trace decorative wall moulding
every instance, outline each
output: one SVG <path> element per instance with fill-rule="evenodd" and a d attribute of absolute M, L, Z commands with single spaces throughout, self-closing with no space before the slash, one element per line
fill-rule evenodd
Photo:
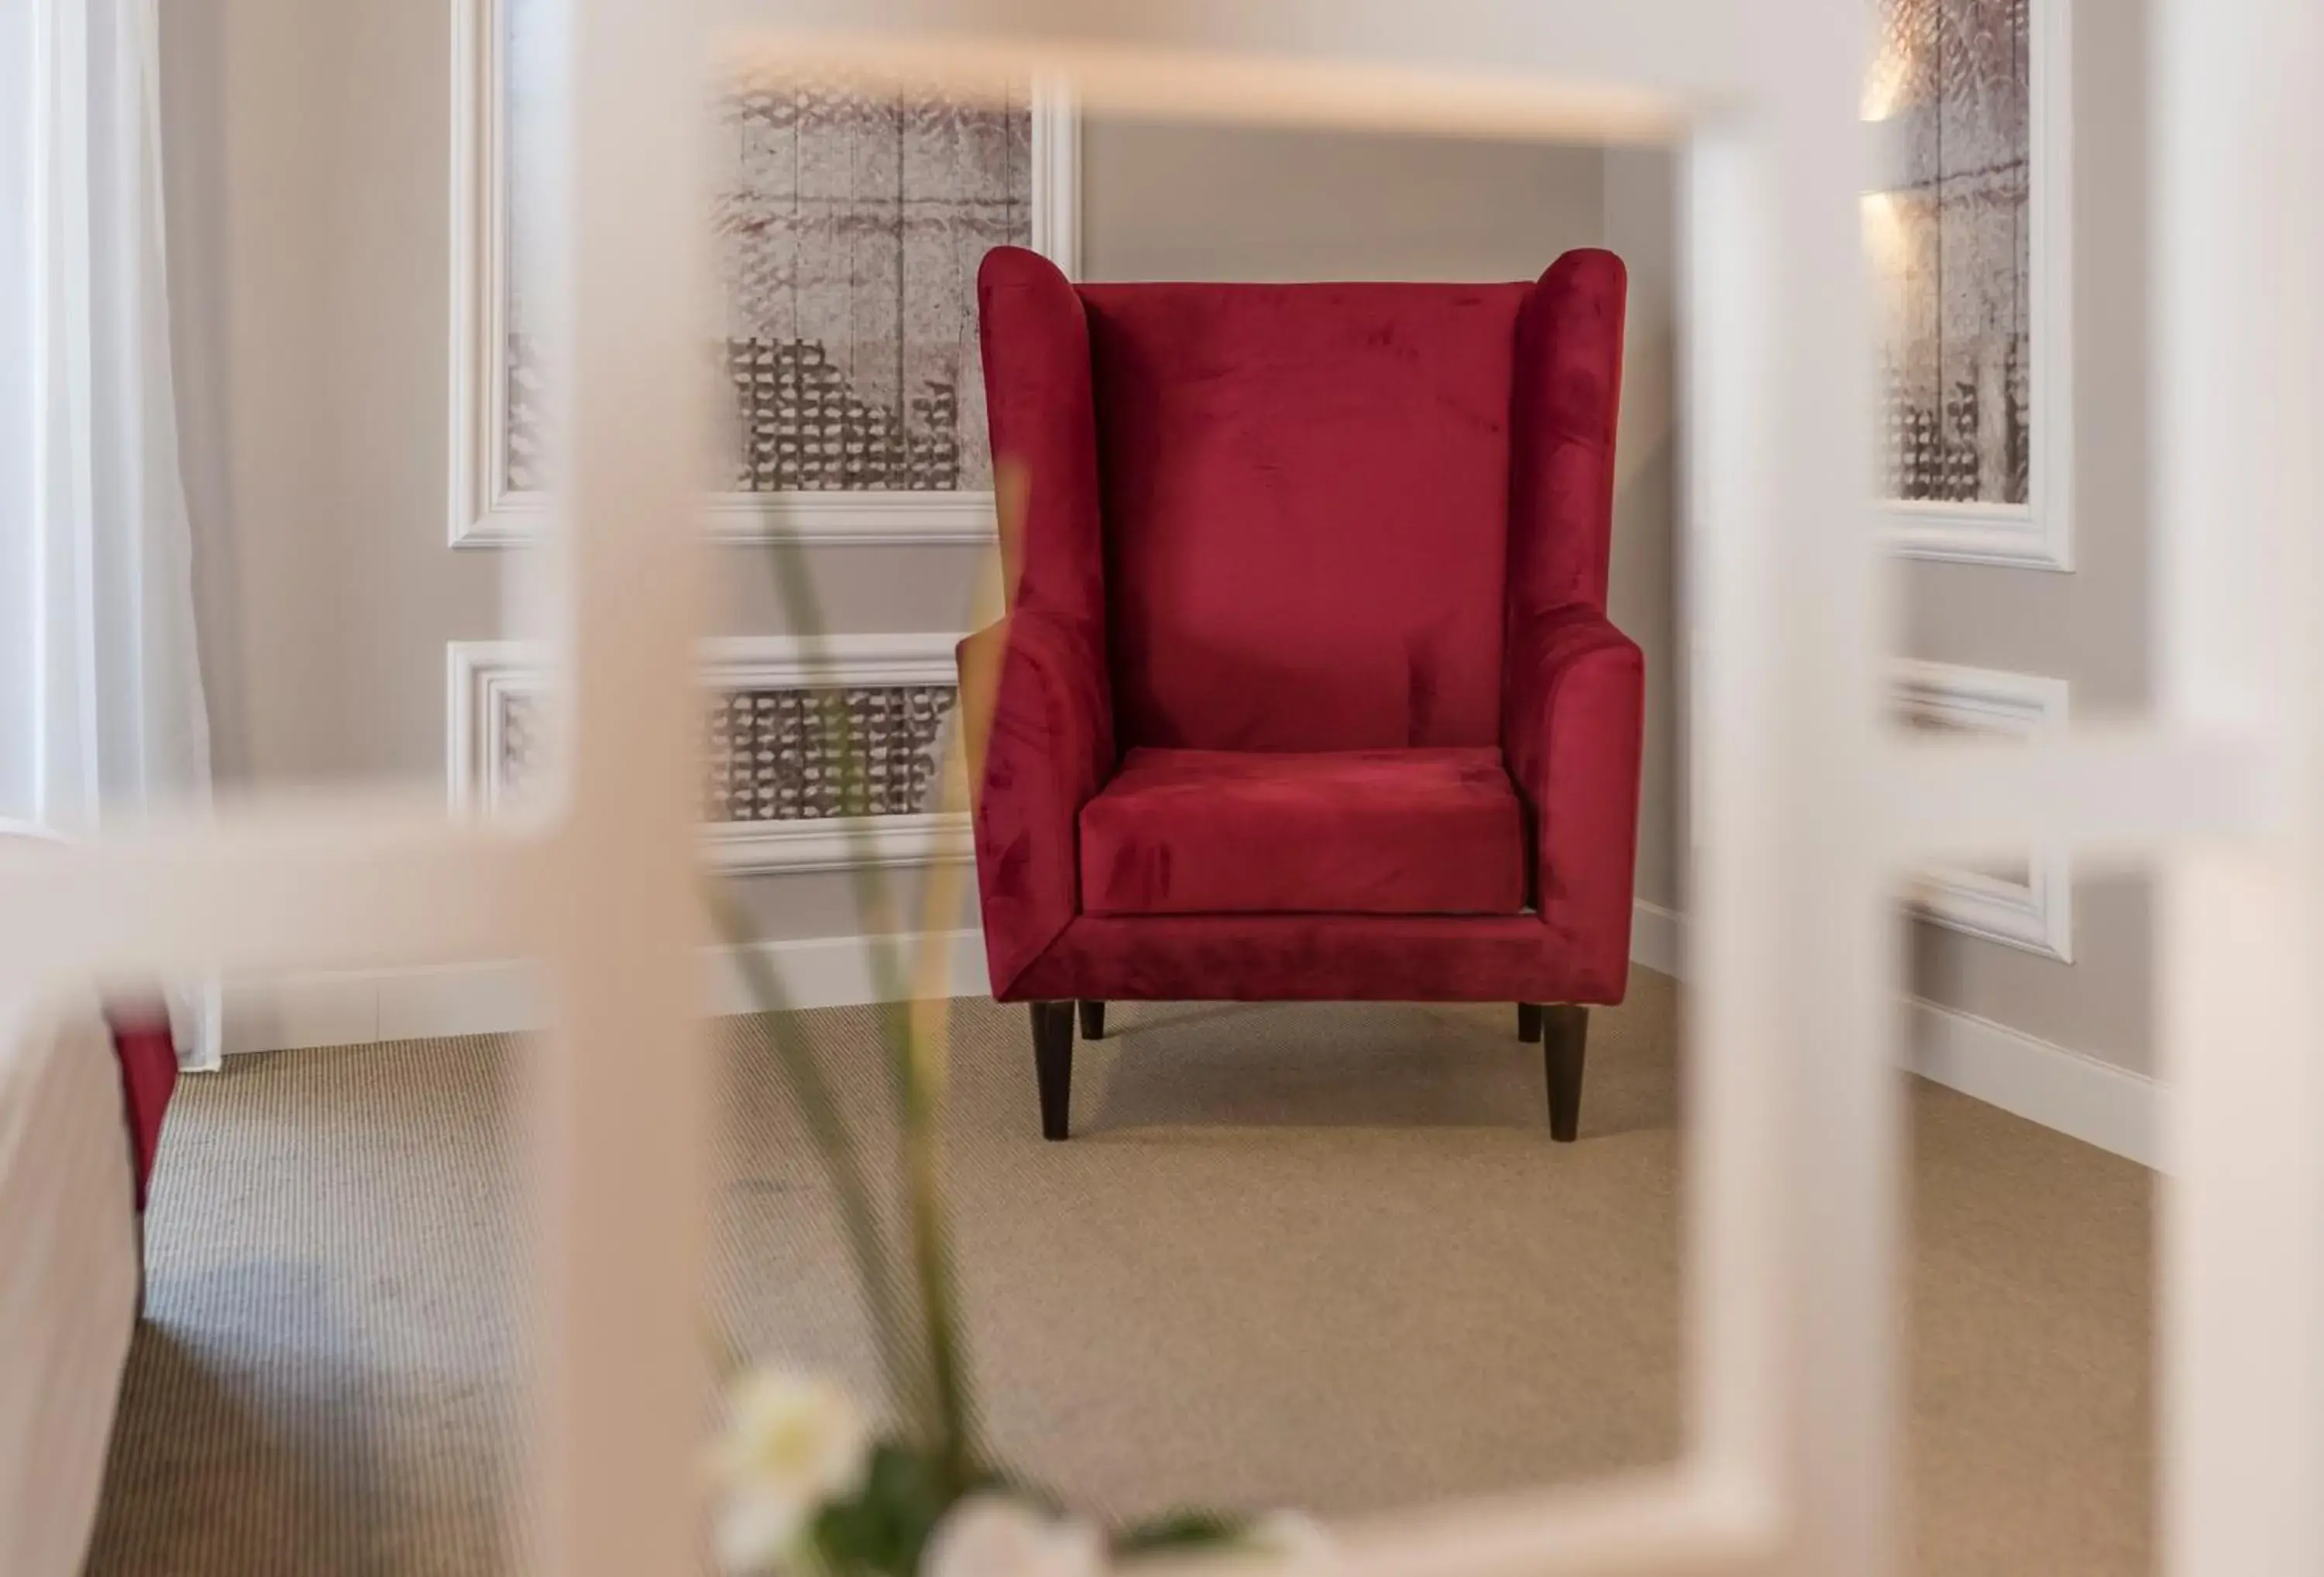
<path fill-rule="evenodd" d="M 1078 264 L 1079 119 L 1063 86 L 1038 81 L 1006 108 L 908 103 L 828 83 L 810 87 L 735 77 L 715 101 L 710 226 L 721 281 L 724 339 L 705 352 L 724 365 L 731 398 L 722 414 L 737 485 L 707 500 L 706 532 L 714 542 L 909 545 L 986 544 L 995 536 L 973 311 L 973 266 L 987 244 L 1027 244 L 1075 274 Z M 543 51 L 533 44 L 541 0 L 455 0 L 449 540 L 457 549 L 522 545 L 541 530 L 549 501 L 540 471 L 549 400 L 540 357 L 539 302 L 526 300 L 545 222 L 538 138 L 527 134 L 528 117 L 549 108 Z M 864 234 L 887 234 L 890 244 L 865 248 Z"/>
<path fill-rule="evenodd" d="M 1880 172 L 1864 201 L 1866 237 L 1882 326 L 1883 481 L 1878 511 L 1892 546 L 1906 557 L 2063 571 L 2073 568 L 2072 110 L 2070 0 L 1883 0 L 1864 110 Z"/>
<path fill-rule="evenodd" d="M 2071 879 L 2070 860 L 2061 847 L 2033 848 L 2023 859 L 1984 868 L 1942 865 L 1923 871 L 1915 880 L 1911 908 L 1921 918 L 1950 929 L 2069 963 L 2072 961 Z M 2070 686 L 2064 680 L 2020 673 L 1932 662 L 1901 660 L 1895 665 L 1892 686 L 1900 719 L 1914 728 L 2023 739 L 2061 731 L 2068 724 Z"/>
<path fill-rule="evenodd" d="M 936 810 L 956 703 L 955 637 L 941 635 L 835 636 L 815 645 L 779 636 L 706 641 L 701 672 L 706 698 L 705 846 L 712 864 L 733 872 L 838 871 L 867 865 L 913 866 L 971 859 L 973 846 L 967 816 Z M 554 721 L 549 650 L 537 641 L 451 642 L 447 649 L 447 788 L 453 814 L 460 818 L 521 816 L 541 786 L 530 779 L 552 760 Z M 844 696 L 860 766 L 852 787 L 844 780 L 819 702 L 835 690 Z"/>

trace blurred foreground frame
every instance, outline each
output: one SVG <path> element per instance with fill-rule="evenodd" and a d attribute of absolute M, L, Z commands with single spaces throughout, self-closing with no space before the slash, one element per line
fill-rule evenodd
<path fill-rule="evenodd" d="M 2017 748 L 1880 738 L 1888 623 L 1871 510 L 1858 111 L 1868 10 L 1857 0 L 1354 0 L 1227 5 L 1164 0 L 719 0 L 719 44 L 809 64 L 819 55 L 1065 74 L 1092 112 L 1466 134 L 1685 140 L 1690 622 L 1701 635 L 1692 1019 L 1716 1037 L 1686 1059 L 1689 1446 L 1675 1468 L 1620 1481 L 1384 1516 L 1302 1568 L 1379 1577 L 1778 1571 L 1798 1577 L 1875 1577 L 1894 1568 L 1893 1258 L 1900 1153 L 1889 948 L 1895 878 L 1916 860 L 1983 858 L 2048 838 L 2116 861 L 2163 856 L 2162 992 L 2174 1180 L 2163 1204 L 2166 1569 L 2183 1576 L 2324 1567 L 2324 1409 L 2283 1405 L 2324 1383 L 2324 1160 L 2317 942 L 2324 934 L 2324 543 L 2313 433 L 2324 424 L 2324 364 L 2304 283 L 2324 275 L 2324 212 L 2280 195 L 2324 189 L 2324 14 L 2263 0 L 2159 0 L 2155 30 L 2161 423 L 2160 719 Z M 576 490 L 553 548 L 569 569 L 574 748 L 566 814 L 540 829 L 447 828 L 434 797 L 226 807 L 213 818 L 0 858 L 0 993 L 134 971 L 275 973 L 532 956 L 544 963 L 558 1028 L 538 1065 L 536 1177 L 550 1249 L 537 1296 L 547 1337 L 538 1421 L 539 1557 L 563 1577 L 687 1571 L 700 1555 L 701 1267 L 707 1187 L 696 778 L 691 770 L 696 562 L 671 540 L 701 496 L 696 189 L 705 13 L 664 0 L 570 0 Z"/>

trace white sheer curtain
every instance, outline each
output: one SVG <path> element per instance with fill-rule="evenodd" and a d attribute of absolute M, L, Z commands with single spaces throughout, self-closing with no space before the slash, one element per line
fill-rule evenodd
<path fill-rule="evenodd" d="M 69 835 L 163 805 L 205 804 L 209 788 L 208 724 L 195 642 L 189 522 L 180 468 L 170 344 L 161 161 L 156 0 L 0 0 L 0 817 Z M 216 1012 L 183 1010 L 209 991 L 172 1005 L 188 1061 L 216 1058 Z"/>

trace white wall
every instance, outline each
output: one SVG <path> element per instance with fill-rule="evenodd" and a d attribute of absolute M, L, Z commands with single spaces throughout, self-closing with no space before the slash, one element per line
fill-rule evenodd
<path fill-rule="evenodd" d="M 174 0 L 163 9 L 163 87 L 174 318 L 204 657 L 219 776 L 226 785 L 281 784 L 400 775 L 441 780 L 443 642 L 492 631 L 498 568 L 489 558 L 449 555 L 444 545 L 446 208 L 449 85 L 444 65 L 449 23 L 442 5 L 364 0 Z"/>

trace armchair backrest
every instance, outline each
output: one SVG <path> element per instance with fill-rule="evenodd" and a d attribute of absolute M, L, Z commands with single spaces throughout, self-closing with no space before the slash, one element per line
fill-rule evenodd
<path fill-rule="evenodd" d="M 988 256 L 979 280 L 983 354 L 996 468 L 1026 486 L 1023 541 L 1006 544 L 1018 603 L 1095 627 L 1110 653 L 1117 743 L 1280 751 L 1494 744 L 1499 738 L 1503 650 L 1511 623 L 1538 610 L 1604 601 L 1624 284 L 1620 263 L 1605 252 L 1569 253 L 1535 284 L 1093 284 L 1074 288 L 1036 254 L 1005 248 Z"/>

